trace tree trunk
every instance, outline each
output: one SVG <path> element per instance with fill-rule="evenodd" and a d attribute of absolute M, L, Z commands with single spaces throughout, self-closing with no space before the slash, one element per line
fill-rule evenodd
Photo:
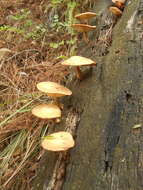
<path fill-rule="evenodd" d="M 100 8 L 103 12 L 98 20 L 95 21 L 98 29 L 89 36 L 90 42 L 88 45 L 84 42 L 80 42 L 78 54 L 92 59 L 97 62 L 97 66 L 84 71 L 85 77 L 82 81 L 72 79 L 68 84 L 69 88 L 73 91 L 72 97 L 63 99 L 64 106 L 63 121 L 56 129 L 55 131 L 64 130 L 64 127 L 71 131 L 75 137 L 76 147 L 67 152 L 61 153 L 55 153 L 47 152 L 43 159 L 34 189 L 39 190 L 43 189 L 46 190 L 143 190 L 143 100 L 143 12 L 143 0 L 132 0 L 127 2 L 123 14 L 121 18 L 117 18 L 110 13 L 107 8 L 109 2 L 105 0 L 95 2 L 94 12 Z"/>

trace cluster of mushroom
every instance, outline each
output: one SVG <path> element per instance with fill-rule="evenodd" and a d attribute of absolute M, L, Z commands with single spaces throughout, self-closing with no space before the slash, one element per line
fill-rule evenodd
<path fill-rule="evenodd" d="M 72 93 L 69 89 L 57 83 L 49 81 L 45 82 L 41 82 L 37 84 L 37 86 L 38 90 L 46 94 L 52 98 L 54 100 L 50 103 L 46 104 L 41 104 L 37 106 L 32 109 L 32 114 L 42 119 L 51 119 L 56 123 L 60 122 L 62 105 L 61 105 L 59 101 L 59 97 L 72 95 Z M 47 136 L 43 139 L 41 144 L 44 149 L 54 151 L 65 151 L 74 146 L 75 144 L 74 140 L 72 136 L 69 132 L 61 131 L 59 132 L 53 133 Z M 88 39 L 87 36 L 87 32 L 93 30 L 97 27 L 96 26 L 92 26 L 88 24 L 88 20 L 96 16 L 96 13 L 90 12 L 85 12 L 87 13 L 82 13 L 75 16 L 75 18 L 79 19 L 81 22 L 81 24 L 72 24 L 72 27 L 78 31 L 83 33 L 84 37 L 84 39 L 87 43 Z M 67 66 L 75 66 L 76 70 L 76 74 L 77 78 L 81 80 L 83 78 L 82 73 L 80 69 L 80 66 L 89 66 L 97 64 L 92 60 L 91 59 L 80 56 L 73 56 L 68 59 L 62 62 L 61 64 Z M 115 6 L 110 7 L 110 11 L 114 13 L 115 15 L 120 16 L 123 12 L 119 9 L 123 9 L 124 5 L 124 4 L 126 0 L 112 0 L 113 3 L 115 3 Z"/>
<path fill-rule="evenodd" d="M 93 18 L 93 17 L 97 16 L 97 14 L 92 12 L 84 12 L 86 13 L 82 13 L 75 15 L 76 20 L 77 19 L 80 20 L 81 23 L 79 24 L 73 24 L 70 26 L 79 32 L 83 33 L 83 37 L 85 42 L 88 42 L 89 40 L 87 36 L 87 32 L 91 31 L 97 28 L 96 27 L 96 26 L 89 25 L 88 23 L 89 19 Z M 126 0 L 112 0 L 112 1 L 114 4 L 114 6 L 111 6 L 109 9 L 111 12 L 117 16 L 121 16 L 122 15 L 122 11 L 125 5 Z"/>
<path fill-rule="evenodd" d="M 111 6 L 109 9 L 111 12 L 117 16 L 121 16 L 122 15 L 122 11 L 125 5 L 126 0 L 112 0 L 112 1 L 114 4 L 114 6 Z"/>
<path fill-rule="evenodd" d="M 88 42 L 89 41 L 87 36 L 87 32 L 91 31 L 97 28 L 96 27 L 96 26 L 89 25 L 88 23 L 89 19 L 93 18 L 93 17 L 97 16 L 97 14 L 92 12 L 84 12 L 86 13 L 82 13 L 75 15 L 75 18 L 80 20 L 81 24 L 72 24 L 71 26 L 76 30 L 79 32 L 83 33 L 83 37 L 85 41 L 86 42 Z"/>
<path fill-rule="evenodd" d="M 45 82 L 41 82 L 37 84 L 37 86 L 38 90 L 46 94 L 53 99 L 51 103 L 43 104 L 41 104 L 37 106 L 32 109 L 32 114 L 37 117 L 43 119 L 47 119 L 52 120 L 57 123 L 60 122 L 61 114 L 61 110 L 63 107 L 59 101 L 59 98 L 63 96 L 69 96 L 73 93 L 69 89 L 57 83 L 49 81 Z M 44 149 L 54 151 L 64 151 L 74 146 L 74 140 L 72 136 L 69 132 L 68 132 L 63 131 L 51 134 L 44 138 L 44 139 L 41 144 Z M 84 65 L 92 65 L 96 63 L 90 59 L 84 57 L 78 56 L 73 56 L 61 63 L 63 65 L 72 66 L 76 66 L 77 76 L 80 80 L 82 78 L 82 74 L 80 69 L 79 66 Z"/>
<path fill-rule="evenodd" d="M 37 88 L 42 92 L 43 92 L 49 96 L 53 99 L 53 102 L 46 104 L 41 104 L 37 106 L 32 109 L 32 114 L 42 119 L 51 119 L 56 122 L 58 122 L 60 121 L 61 113 L 60 102 L 59 104 L 58 98 L 63 96 L 70 95 L 73 93 L 67 88 L 59 84 L 54 82 L 49 81 L 47 82 L 41 82 L 37 84 Z M 47 136 L 43 139 L 41 144 L 44 149 L 54 151 L 64 151 L 74 146 L 75 143 L 71 134 L 67 132 L 62 131 L 60 132 L 54 133 Z"/>

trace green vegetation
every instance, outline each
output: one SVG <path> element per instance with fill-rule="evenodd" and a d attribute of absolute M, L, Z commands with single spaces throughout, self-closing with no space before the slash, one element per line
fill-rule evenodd
<path fill-rule="evenodd" d="M 0 26 L 0 32 L 8 32 L 18 34 L 22 36 L 25 40 L 31 39 L 36 40 L 38 40 L 48 32 L 48 28 L 47 28 L 46 24 L 39 23 L 38 25 L 36 24 L 38 23 L 31 19 L 32 15 L 31 11 L 30 10 L 26 8 L 27 9 L 21 9 L 18 13 L 13 15 L 9 15 L 8 18 L 12 23 L 14 22 L 15 24 L 13 25 L 7 24 Z M 76 2 L 60 0 L 52 0 L 51 5 L 54 9 L 57 9 L 58 7 L 63 5 L 63 3 L 66 3 L 66 7 L 67 7 L 65 14 L 65 20 L 63 21 L 60 20 L 60 16 L 58 14 L 54 14 L 52 20 L 52 24 L 51 22 L 50 27 L 53 31 L 58 32 L 64 32 L 68 31 L 68 34 L 71 35 L 71 39 L 67 41 L 67 43 L 68 44 L 72 44 L 76 42 L 75 38 L 75 34 L 70 26 L 74 22 L 73 17 L 73 13 L 77 5 L 77 3 Z M 59 47 L 60 46 L 65 44 L 66 42 L 60 41 L 61 42 L 54 43 L 50 42 L 50 47 L 55 48 Z"/>
<path fill-rule="evenodd" d="M 46 31 L 46 27 L 42 24 L 38 24 L 31 19 L 30 20 L 31 15 L 31 11 L 28 9 L 21 9 L 17 14 L 13 15 L 9 15 L 9 17 L 8 17 L 11 22 L 13 22 L 17 23 L 16 26 L 10 25 L 4 25 L 0 26 L 0 32 L 3 31 L 13 33 L 20 34 L 25 40 L 28 39 L 36 39 L 34 40 L 40 39 L 41 35 L 42 37 Z"/>
<path fill-rule="evenodd" d="M 36 174 L 36 170 L 37 166 L 33 167 L 33 164 L 37 164 L 41 157 L 42 151 L 39 145 L 41 138 L 47 133 L 50 122 L 46 120 L 42 121 L 32 116 L 31 111 L 32 107 L 38 102 L 45 102 L 48 100 L 41 94 L 37 94 L 36 83 L 45 80 L 62 81 L 69 72 L 63 67 L 59 66 L 59 62 L 63 59 L 75 54 L 76 48 L 77 37 L 71 28 L 71 24 L 75 22 L 73 16 L 78 3 L 74 1 L 62 0 L 52 0 L 52 1 L 41 4 L 37 1 L 33 4 L 26 5 L 22 6 L 17 2 L 10 2 L 8 10 L 2 5 L 0 11 L 3 22 L 0 26 L 0 47 L 10 49 L 11 53 L 5 57 L 0 65 L 1 70 L 0 77 L 0 110 L 1 114 L 0 119 L 0 179 L 1 189 L 10 190 L 24 190 L 29 188 L 33 179 Z M 34 5 L 37 9 L 31 7 Z"/>

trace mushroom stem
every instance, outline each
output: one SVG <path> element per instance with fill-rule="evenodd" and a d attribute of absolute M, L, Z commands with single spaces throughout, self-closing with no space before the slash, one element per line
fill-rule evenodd
<path fill-rule="evenodd" d="M 54 103 L 56 104 L 60 103 L 59 102 L 57 97 L 52 97 Z"/>
<path fill-rule="evenodd" d="M 89 22 L 88 19 L 85 19 L 85 24 L 87 24 L 88 26 Z"/>
<path fill-rule="evenodd" d="M 63 104 L 59 102 L 59 101 L 58 97 L 53 97 L 53 103 L 58 106 L 59 106 L 62 111 L 63 109 Z"/>
<path fill-rule="evenodd" d="M 88 19 L 83 19 L 85 20 L 81 19 L 80 20 L 80 24 L 87 24 L 88 25 L 89 24 Z"/>
<path fill-rule="evenodd" d="M 81 80 L 82 78 L 82 73 L 79 66 L 76 67 L 76 72 L 77 78 Z"/>
<path fill-rule="evenodd" d="M 90 42 L 89 41 L 88 37 L 86 32 L 83 32 L 83 38 L 86 43 Z"/>
<path fill-rule="evenodd" d="M 55 123 L 60 123 L 61 122 L 60 118 L 56 118 L 55 121 Z"/>

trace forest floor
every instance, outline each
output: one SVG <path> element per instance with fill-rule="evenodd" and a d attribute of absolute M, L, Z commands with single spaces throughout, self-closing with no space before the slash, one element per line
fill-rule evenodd
<path fill-rule="evenodd" d="M 0 10 L 0 91 L 0 185 L 1 189 L 10 190 L 30 190 L 32 182 L 36 175 L 38 164 L 43 153 L 43 151 L 40 146 L 40 139 L 46 134 L 47 128 L 50 126 L 49 121 L 38 119 L 31 114 L 31 109 L 37 104 L 47 101 L 47 97 L 37 91 L 36 84 L 39 82 L 47 80 L 58 82 L 60 83 L 65 80 L 70 70 L 60 64 L 62 60 L 74 54 L 76 50 L 76 44 L 77 38 L 70 26 L 74 21 L 73 17 L 75 9 L 78 10 L 78 5 L 75 1 L 59 0 L 40 0 L 36 1 L 32 0 L 2 0 Z M 85 5 L 82 6 L 83 9 L 91 1 L 85 1 Z"/>

